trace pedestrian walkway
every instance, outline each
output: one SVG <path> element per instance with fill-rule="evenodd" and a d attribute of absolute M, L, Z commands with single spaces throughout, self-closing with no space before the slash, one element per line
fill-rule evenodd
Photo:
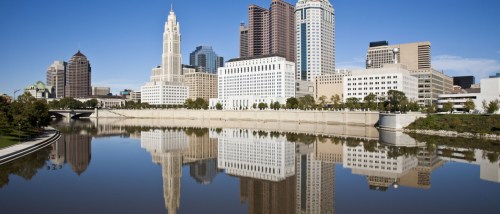
<path fill-rule="evenodd" d="M 13 161 L 19 158 L 23 157 L 39 150 L 51 144 L 60 138 L 60 133 L 58 130 L 51 128 L 46 128 L 43 134 L 35 138 L 25 142 L 8 147 L 0 150 L 0 165 Z"/>

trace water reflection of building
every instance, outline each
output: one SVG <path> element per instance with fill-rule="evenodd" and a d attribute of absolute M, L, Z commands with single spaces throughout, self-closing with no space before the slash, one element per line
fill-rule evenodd
<path fill-rule="evenodd" d="M 188 146 L 186 134 L 183 131 L 171 130 L 164 131 L 160 130 L 155 130 L 153 131 L 141 132 L 141 147 L 151 153 L 154 163 L 160 164 L 162 167 L 162 171 L 165 205 L 169 214 L 175 214 L 180 206 L 180 194 L 182 170 L 182 153 Z"/>
<path fill-rule="evenodd" d="M 64 163 L 70 164 L 73 171 L 79 175 L 86 171 L 90 163 L 91 159 L 91 145 L 92 137 L 91 135 L 71 134 L 64 134 L 57 142 L 52 145 L 52 150 L 50 155 L 50 159 L 53 165 L 52 168 L 61 168 Z"/>
<path fill-rule="evenodd" d="M 335 172 L 335 164 L 332 162 L 325 162 L 317 159 L 317 148 L 319 148 L 320 143 L 317 142 L 312 145 L 297 144 L 296 169 L 296 213 L 334 213 L 334 194 Z M 326 155 L 327 157 L 331 155 Z"/>
<path fill-rule="evenodd" d="M 225 129 L 220 133 L 218 143 L 218 168 L 225 169 L 227 174 L 243 177 L 247 177 L 271 181 L 280 181 L 285 179 L 290 176 L 294 175 L 295 171 L 294 163 L 295 155 L 295 144 L 288 141 L 282 136 L 276 136 L 272 137 L 267 133 L 263 133 L 253 132 L 249 130 L 233 129 Z"/>
<path fill-rule="evenodd" d="M 457 148 L 446 146 L 438 146 L 438 153 L 440 157 L 445 160 L 462 163 L 480 165 L 480 178 L 487 181 L 500 183 L 500 160 L 496 160 L 492 161 L 488 159 L 488 152 L 483 150 L 475 149 Z"/>
<path fill-rule="evenodd" d="M 357 146 L 352 146 L 344 145 L 344 159 L 343 164 L 344 168 L 351 168 L 353 174 L 366 175 L 371 189 L 377 189 L 385 191 L 387 189 L 392 185 L 397 185 L 400 181 L 398 180 L 412 169 L 418 165 L 418 161 L 416 157 L 408 156 L 391 157 L 388 147 L 384 147 L 377 143 L 373 148 L 366 148 L 362 142 Z M 373 142 L 369 144 L 375 143 Z"/>
<path fill-rule="evenodd" d="M 189 129 L 185 132 L 180 129 L 169 129 L 165 130 L 141 131 L 141 147 L 151 153 L 153 162 L 162 165 L 162 172 L 164 193 L 165 205 L 169 214 L 175 214 L 180 206 L 180 196 L 182 171 L 182 167 L 185 163 L 190 165 L 190 174 L 198 183 L 207 184 L 211 183 L 212 181 L 219 172 L 217 168 L 217 140 L 209 138 L 207 129 Z"/>
<path fill-rule="evenodd" d="M 291 214 L 295 213 L 295 206 L 296 176 L 290 176 L 284 180 L 276 182 L 245 177 L 240 177 L 240 202 L 248 202 L 249 208 L 248 213 L 270 214 L 281 213 Z"/>

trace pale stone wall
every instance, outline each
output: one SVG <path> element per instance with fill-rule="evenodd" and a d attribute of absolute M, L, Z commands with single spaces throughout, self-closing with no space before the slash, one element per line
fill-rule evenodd
<path fill-rule="evenodd" d="M 386 114 L 382 113 L 381 115 L 380 113 L 379 127 L 383 129 L 398 130 L 402 130 L 409 125 L 419 118 L 427 117 L 426 116 L 426 114 L 419 113 L 397 114 Z"/>
<path fill-rule="evenodd" d="M 379 112 L 356 112 L 334 111 L 296 111 L 282 110 L 276 111 L 272 110 L 258 111 L 254 111 L 248 110 L 244 111 L 228 110 L 223 111 L 211 110 L 204 110 L 166 109 L 164 110 L 99 110 L 98 115 L 99 118 L 151 118 L 174 119 L 187 119 L 210 120 L 239 121 L 253 121 L 276 122 L 318 123 L 329 124 L 342 124 L 358 126 L 374 126 L 379 120 Z M 95 114 L 91 117 L 96 117 Z"/>

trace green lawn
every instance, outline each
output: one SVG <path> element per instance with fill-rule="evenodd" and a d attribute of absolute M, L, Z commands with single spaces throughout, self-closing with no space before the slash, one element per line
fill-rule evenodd
<path fill-rule="evenodd" d="M 35 130 L 21 131 L 21 133 L 20 134 L 18 130 L 14 131 L 9 130 L 2 133 L 0 133 L 0 149 L 11 146 L 23 141 L 27 138 L 31 136 L 35 136 L 40 134 L 40 132 Z"/>

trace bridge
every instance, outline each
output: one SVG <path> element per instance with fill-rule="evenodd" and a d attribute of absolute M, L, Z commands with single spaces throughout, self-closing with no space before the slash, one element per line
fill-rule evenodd
<path fill-rule="evenodd" d="M 58 118 L 66 118 L 70 119 L 87 118 L 89 117 L 97 111 L 93 110 L 49 110 L 50 115 L 55 117 Z"/>

